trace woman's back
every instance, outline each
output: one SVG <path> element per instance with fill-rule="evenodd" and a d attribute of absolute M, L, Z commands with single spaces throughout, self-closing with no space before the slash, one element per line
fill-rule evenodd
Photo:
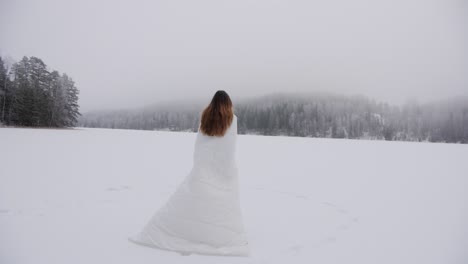
<path fill-rule="evenodd" d="M 210 166 L 214 168 L 227 168 L 236 167 L 236 162 L 235 158 L 237 138 L 237 116 L 234 115 L 232 122 L 223 137 L 215 136 L 210 136 L 206 135 L 199 129 L 196 140 L 194 154 L 193 158 L 194 166 Z"/>
<path fill-rule="evenodd" d="M 190 252 L 202 254 L 229 255 L 245 256 L 249 255 L 249 249 L 246 234 L 243 223 L 239 199 L 238 173 L 236 161 L 237 118 L 234 114 L 230 125 L 222 136 L 208 136 L 199 129 L 196 139 L 193 160 L 193 167 L 188 175 L 171 196 L 163 207 L 156 212 L 141 232 L 129 240 L 139 244 L 181 252 Z"/>

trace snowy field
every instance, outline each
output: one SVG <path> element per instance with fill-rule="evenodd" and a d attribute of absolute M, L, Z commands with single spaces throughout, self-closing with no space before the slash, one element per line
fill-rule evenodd
<path fill-rule="evenodd" d="M 0 128 L 0 263 L 59 264 L 108 263 L 201 263 L 205 264 L 234 263 L 285 263 L 432 264 L 468 264 L 468 145 L 256 136 L 239 135 L 237 155 L 241 190 L 241 203 L 252 252 L 251 257 L 183 256 L 177 253 L 138 246 L 128 241 L 127 237 L 139 231 L 154 213 L 165 201 L 191 169 L 195 133 L 77 128 L 70 130 Z"/>

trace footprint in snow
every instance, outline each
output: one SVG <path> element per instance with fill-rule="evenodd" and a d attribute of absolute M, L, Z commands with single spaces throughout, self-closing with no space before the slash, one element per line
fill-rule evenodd
<path fill-rule="evenodd" d="M 292 251 L 298 252 L 301 251 L 302 247 L 302 245 L 293 245 L 295 246 L 291 246 L 289 249 Z"/>
<path fill-rule="evenodd" d="M 0 214 L 6 214 L 10 213 L 10 210 L 6 209 L 0 209 Z"/>
<path fill-rule="evenodd" d="M 349 229 L 349 225 L 345 224 L 341 225 L 337 228 L 340 230 L 345 230 Z"/>
<path fill-rule="evenodd" d="M 131 189 L 130 187 L 126 185 L 123 185 L 119 187 L 109 187 L 105 190 L 110 191 L 116 191 L 127 190 Z"/>

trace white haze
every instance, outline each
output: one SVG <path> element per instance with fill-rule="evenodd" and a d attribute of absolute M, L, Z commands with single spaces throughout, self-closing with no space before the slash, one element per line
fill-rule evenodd
<path fill-rule="evenodd" d="M 415 0 L 373 1 L 369 0 L 301 1 L 244 0 L 230 1 L 221 0 L 113 1 L 70 1 L 48 0 L 38 1 L 0 0 L 0 53 L 18 60 L 24 55 L 40 57 L 50 67 L 72 76 L 81 92 L 80 103 L 82 111 L 107 108 L 124 108 L 141 106 L 163 100 L 203 98 L 207 101 L 218 88 L 228 91 L 234 99 L 280 91 L 324 91 L 346 94 L 361 94 L 398 104 L 409 99 L 424 101 L 468 94 L 468 2 L 464 0 Z"/>

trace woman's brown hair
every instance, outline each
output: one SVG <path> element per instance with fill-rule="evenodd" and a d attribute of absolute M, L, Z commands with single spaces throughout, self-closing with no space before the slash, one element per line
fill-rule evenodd
<path fill-rule="evenodd" d="M 201 118 L 200 130 L 205 134 L 211 136 L 223 136 L 232 123 L 234 113 L 232 107 L 232 102 L 229 96 L 226 92 L 222 90 L 218 90 L 213 97 L 210 104 L 203 110 Z"/>

